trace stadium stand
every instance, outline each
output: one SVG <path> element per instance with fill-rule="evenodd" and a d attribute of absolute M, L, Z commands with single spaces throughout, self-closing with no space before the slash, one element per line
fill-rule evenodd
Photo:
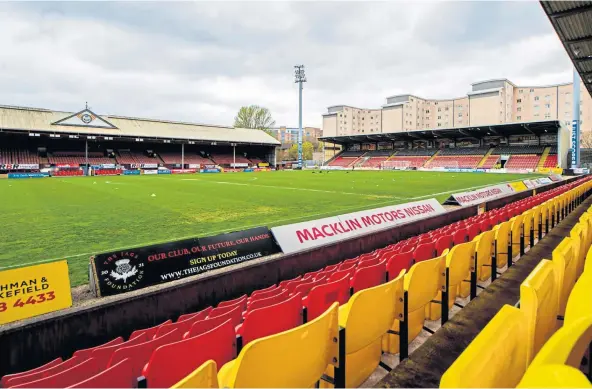
<path fill-rule="evenodd" d="M 169 165 L 178 164 L 182 164 L 182 157 L 180 152 L 159 152 L 158 154 L 164 163 Z M 210 159 L 205 158 L 198 154 L 192 153 L 185 153 L 183 161 L 186 164 L 214 164 Z"/>
<path fill-rule="evenodd" d="M 381 166 L 382 162 L 386 161 L 390 156 L 394 152 L 391 150 L 376 150 L 372 151 L 368 151 L 365 155 L 364 153 L 363 161 L 360 165 L 361 167 L 378 168 Z"/>
<path fill-rule="evenodd" d="M 518 155 L 511 155 L 507 162 L 505 164 L 504 168 L 517 169 L 535 169 L 540 159 L 540 155 L 525 155 L 520 154 Z"/>
<path fill-rule="evenodd" d="M 423 330 L 425 321 L 439 317 L 443 324 L 448 320 L 450 308 L 460 296 L 477 297 L 477 282 L 491 279 L 519 253 L 558 224 L 581 199 L 581 195 L 592 187 L 589 177 L 579 180 L 419 235 L 278 284 L 197 312 L 181 315 L 176 322 L 169 321 L 155 327 L 135 331 L 127 341 L 117 338 L 102 345 L 79 351 L 65 361 L 58 359 L 36 369 L 2 377 L 2 387 L 69 386 L 84 387 L 113 378 L 113 382 L 124 383 L 143 374 L 139 382 L 150 387 L 189 385 L 188 381 L 206 375 L 205 382 L 215 385 L 212 371 L 221 366 L 216 378 L 222 387 L 282 386 L 301 387 L 324 386 L 348 387 L 361 385 L 381 362 L 381 352 L 399 353 L 401 360 L 408 356 L 409 342 Z M 442 380 L 442 386 L 483 386 L 476 383 L 504 386 L 517 384 L 526 369 L 528 361 L 554 329 L 556 316 L 544 312 L 565 312 L 566 323 L 579 313 L 580 307 L 566 291 L 579 290 L 578 299 L 588 298 L 588 284 L 583 287 L 575 281 L 583 268 L 592 269 L 592 259 L 584 266 L 591 240 L 588 233 L 592 224 L 592 207 L 588 217 L 581 218 L 580 227 L 555 250 L 552 263 L 543 261 L 524 285 L 523 307 L 505 307 L 451 368 Z M 496 362 L 500 355 L 506 355 L 505 361 L 512 362 L 511 372 L 503 372 L 510 364 Z M 490 339 L 507 333 L 506 342 L 495 342 Z M 556 300 L 550 292 L 556 279 L 558 284 Z M 345 360 L 345 370 L 339 362 Z M 493 375 L 497 368 L 502 373 Z"/>
<path fill-rule="evenodd" d="M 425 167 L 431 168 L 440 167 L 448 167 L 471 168 L 476 168 L 479 163 L 483 158 L 483 155 L 476 156 L 470 155 L 443 156 L 437 155 L 437 156 L 427 163 L 426 163 Z"/>
<path fill-rule="evenodd" d="M 592 285 L 592 252 L 590 232 L 592 228 L 592 206 L 580 218 L 567 237 L 553 250 L 552 260 L 542 259 L 520 286 L 519 308 L 506 305 L 498 312 L 441 377 L 440 387 L 592 387 L 591 383 L 580 370 L 584 355 L 592 342 L 592 308 L 589 290 Z M 553 216 L 566 214 L 578 204 L 574 200 L 581 194 L 582 187 L 577 187 L 550 200 L 547 209 Z M 588 182 L 583 190 L 591 189 Z"/>
<path fill-rule="evenodd" d="M 242 155 L 238 155 L 234 156 L 231 154 L 218 154 L 212 153 L 209 158 L 217 164 L 224 166 L 224 165 L 229 166 L 234 163 L 249 164 L 250 166 L 251 161 Z"/>
<path fill-rule="evenodd" d="M 483 157 L 488 150 L 489 152 L 489 148 L 466 147 L 464 148 L 456 147 L 458 148 L 449 148 L 441 149 L 438 156 L 453 156 L 462 155 L 471 156 L 475 156 L 479 155 Z"/>
<path fill-rule="evenodd" d="M 126 165 L 156 164 L 163 163 L 160 159 L 147 156 L 143 152 L 127 150 L 118 150 L 118 155 L 116 158 L 118 163 Z"/>
<path fill-rule="evenodd" d="M 494 154 L 487 156 L 481 168 L 486 169 L 490 169 L 497 165 L 500 159 L 500 155 L 492 155 Z"/>
<path fill-rule="evenodd" d="M 50 164 L 59 166 L 62 165 L 77 166 L 86 164 L 85 152 L 75 151 L 55 151 L 48 154 L 48 160 Z M 88 152 L 88 163 L 98 165 L 103 164 L 114 164 L 115 160 L 104 156 L 103 152 Z"/>
<path fill-rule="evenodd" d="M 0 164 L 39 164 L 39 157 L 35 154 L 25 149 L 6 149 L 2 148 L 4 149 L 0 149 Z"/>
<path fill-rule="evenodd" d="M 545 146 L 498 146 L 494 149 L 493 154 L 500 155 L 518 155 L 543 154 Z"/>

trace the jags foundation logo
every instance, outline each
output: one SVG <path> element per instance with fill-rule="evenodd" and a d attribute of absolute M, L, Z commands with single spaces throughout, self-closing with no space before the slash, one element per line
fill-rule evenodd
<path fill-rule="evenodd" d="M 101 271 L 101 276 L 103 280 L 110 288 L 118 290 L 131 290 L 138 286 L 144 276 L 144 264 L 136 253 L 130 252 L 122 252 L 120 253 L 111 255 L 104 263 L 107 267 Z"/>

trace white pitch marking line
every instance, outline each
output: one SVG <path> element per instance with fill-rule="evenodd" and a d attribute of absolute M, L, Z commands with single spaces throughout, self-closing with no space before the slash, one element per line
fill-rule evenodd
<path fill-rule="evenodd" d="M 298 217 L 276 220 L 272 222 L 273 224 L 296 221 L 309 218 L 320 216 L 340 214 L 345 211 L 360 211 L 373 208 L 378 205 L 392 203 L 390 200 L 370 204 L 366 207 L 353 207 L 343 208 L 339 210 L 314 214 L 310 214 Z M 96 251 L 72 255 L 66 255 L 54 258 L 10 266 L 0 267 L 0 270 L 23 267 L 32 265 L 85 256 L 99 253 Z M 165 240 L 148 242 L 128 245 L 127 246 L 101 250 L 103 252 L 107 252 L 128 249 L 132 246 L 146 246 L 156 244 L 165 243 L 174 240 L 179 240 L 196 237 L 194 235 L 166 239 Z M 209 231 L 206 233 L 210 235 L 227 232 L 246 229 L 254 227 L 260 226 L 260 223 L 214 231 Z M 405 200 L 411 200 L 455 192 L 456 190 L 452 191 L 437 193 L 411 198 L 401 198 Z M 481 186 L 457 189 L 460 191 L 474 189 L 487 186 L 495 185 L 494 183 Z M 500 182 L 499 184 L 515 182 L 520 180 L 514 180 L 512 181 Z M 182 179 L 187 181 L 200 180 L 198 179 Z"/>
<path fill-rule="evenodd" d="M 315 189 L 290 187 L 268 185 L 245 183 L 241 183 L 221 181 L 212 181 L 197 179 L 183 179 L 188 180 L 206 182 L 212 183 L 233 185 L 246 186 L 251 186 L 273 188 L 278 189 L 295 190 L 316 192 L 337 194 L 346 195 L 351 195 L 369 197 L 387 197 L 391 199 L 398 199 L 396 200 L 407 199 L 403 197 L 383 195 L 378 195 L 358 193 L 348 192 L 332 191 Z"/>

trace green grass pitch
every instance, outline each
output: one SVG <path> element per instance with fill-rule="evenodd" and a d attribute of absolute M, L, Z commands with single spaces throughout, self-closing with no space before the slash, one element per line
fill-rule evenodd
<path fill-rule="evenodd" d="M 278 172 L 179 175 L 57 178 L 44 179 L 0 180 L 0 270 L 7 268 L 53 259 L 68 259 L 72 285 L 76 286 L 87 282 L 89 256 L 94 253 L 167 241 L 187 237 L 208 235 L 262 225 L 272 226 L 292 223 L 344 213 L 433 197 L 442 201 L 451 193 L 523 178 L 526 175 L 506 174 L 449 173 L 406 171 L 335 171 L 321 173 L 308 171 L 284 171 Z"/>

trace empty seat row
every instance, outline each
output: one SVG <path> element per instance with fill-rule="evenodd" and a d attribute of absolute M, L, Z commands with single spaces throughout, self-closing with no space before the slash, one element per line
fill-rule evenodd
<path fill-rule="evenodd" d="M 540 155 L 512 155 L 504 165 L 505 168 L 516 169 L 535 169 L 537 166 L 540 159 Z"/>
<path fill-rule="evenodd" d="M 592 262 L 592 206 L 580 218 L 569 234 L 553 251 L 551 260 L 543 259 L 521 284 L 519 308 L 507 305 L 500 310 L 448 369 L 442 377 L 440 387 L 592 387 L 591 383 L 579 370 L 584 354 L 592 340 Z M 499 363 L 501 354 L 511 363 Z"/>

